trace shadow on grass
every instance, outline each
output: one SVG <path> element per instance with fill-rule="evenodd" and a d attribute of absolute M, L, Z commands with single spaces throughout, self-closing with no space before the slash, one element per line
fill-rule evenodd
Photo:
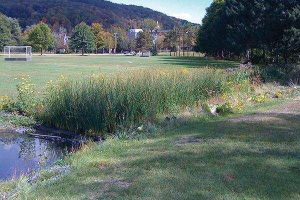
<path fill-rule="evenodd" d="M 224 69 L 237 67 L 239 64 L 236 62 L 232 61 L 220 60 L 210 59 L 206 59 L 202 57 L 164 57 L 159 59 L 161 63 L 169 65 L 174 65 L 190 68 L 195 68 L 210 67 L 218 69 Z"/>
<path fill-rule="evenodd" d="M 91 199 L 109 199 L 113 198 L 120 199 L 244 199 L 298 199 L 300 195 L 300 149 L 299 145 L 300 137 L 300 114 L 259 113 L 258 114 L 239 117 L 226 120 L 198 120 L 191 122 L 158 138 L 153 138 L 153 142 L 142 141 L 127 148 L 123 146 L 113 150 L 113 163 L 105 169 L 96 168 L 99 160 L 95 159 L 92 163 L 78 166 L 77 172 L 71 176 L 67 176 L 57 184 L 51 185 L 48 189 L 47 195 L 56 198 L 70 197 L 79 198 L 84 194 Z M 122 188 L 115 184 L 107 184 L 102 180 L 113 179 L 124 180 L 130 184 L 128 188 Z M 197 143 L 189 143 L 176 145 L 176 141 L 183 137 L 198 137 Z"/>
<path fill-rule="evenodd" d="M 240 122 L 230 120 L 214 122 L 197 122 L 189 123 L 176 132 L 175 138 L 182 137 L 182 133 L 189 133 L 193 136 L 201 138 L 198 143 L 194 143 L 178 146 L 174 145 L 176 140 L 171 142 L 171 147 L 164 149 L 156 149 L 155 153 L 149 152 L 141 157 L 140 155 L 136 156 L 134 160 L 127 163 L 128 169 L 138 169 L 138 170 L 125 173 L 126 179 L 140 183 L 135 185 L 128 191 L 124 191 L 123 195 L 129 195 L 135 191 L 142 193 L 150 190 L 147 185 L 151 186 L 152 195 L 159 199 L 172 199 L 176 198 L 185 199 L 197 199 L 201 198 L 208 199 L 222 199 L 224 196 L 230 199 L 239 198 L 280 199 L 289 199 L 298 198 L 300 194 L 299 188 L 300 184 L 300 150 L 299 146 L 300 134 L 300 114 L 282 114 L 272 113 L 264 114 L 255 114 L 256 119 L 252 120 L 250 118 L 244 121 Z M 156 196 L 155 191 L 164 196 Z M 134 177 L 132 173 L 138 174 Z"/>

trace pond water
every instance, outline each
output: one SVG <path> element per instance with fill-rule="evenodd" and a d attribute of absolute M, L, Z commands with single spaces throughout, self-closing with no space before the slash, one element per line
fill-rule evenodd
<path fill-rule="evenodd" d="M 51 141 L 43 139 L 31 137 L 27 135 L 16 133 L 12 131 L 4 130 L 0 130 L 0 180 L 7 180 L 18 177 L 32 172 L 32 171 L 47 167 L 55 162 L 72 149 L 72 148 L 69 144 L 56 141 Z"/>

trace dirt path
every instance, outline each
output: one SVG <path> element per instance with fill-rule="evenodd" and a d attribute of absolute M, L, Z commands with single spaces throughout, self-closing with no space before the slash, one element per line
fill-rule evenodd
<path fill-rule="evenodd" d="M 273 122 L 283 122 L 283 118 L 280 116 L 284 115 L 288 115 L 291 117 L 299 118 L 300 116 L 300 99 L 295 99 L 288 102 L 282 104 L 266 111 L 258 111 L 254 114 L 250 114 L 234 118 L 229 119 L 228 121 L 236 123 L 243 122 L 268 122 L 266 121 Z"/>
<path fill-rule="evenodd" d="M 266 111 L 266 113 L 281 114 L 300 114 L 300 99 L 298 100 L 292 100 L 291 102 L 285 103 L 277 107 L 273 108 L 270 110 Z"/>

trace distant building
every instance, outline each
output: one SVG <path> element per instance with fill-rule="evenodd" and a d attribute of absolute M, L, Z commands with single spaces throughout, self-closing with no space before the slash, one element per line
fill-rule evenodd
<path fill-rule="evenodd" d="M 139 33 L 144 31 L 141 29 L 130 29 L 128 33 L 128 35 L 129 39 L 133 40 L 137 38 Z"/>
<path fill-rule="evenodd" d="M 61 27 L 58 31 L 59 32 L 54 33 L 54 34 L 56 41 L 56 53 L 66 53 L 68 50 L 69 40 L 69 36 L 68 38 L 67 33 L 66 29 L 65 29 Z"/>

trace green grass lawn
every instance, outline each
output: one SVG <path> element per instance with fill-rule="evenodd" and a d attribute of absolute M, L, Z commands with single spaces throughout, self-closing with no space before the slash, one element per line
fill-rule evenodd
<path fill-rule="evenodd" d="M 210 67 L 221 68 L 234 67 L 238 64 L 230 61 L 212 60 L 206 60 L 203 58 L 198 57 L 192 58 L 161 56 L 146 58 L 135 57 L 117 56 L 86 56 L 64 55 L 49 55 L 45 56 L 34 56 L 32 62 L 5 62 L 3 58 L 0 55 L 0 95 L 16 95 L 16 84 L 20 81 L 19 78 L 29 75 L 35 84 L 40 88 L 44 87 L 49 80 L 55 80 L 61 75 L 67 76 L 72 78 L 76 78 L 88 75 L 100 73 L 105 73 L 122 72 L 127 73 L 131 70 L 147 68 L 195 68 Z"/>
<path fill-rule="evenodd" d="M 41 181 L 31 186 L 23 182 L 18 184 L 21 190 L 16 199 L 146 199 L 161 200 L 176 199 L 294 199 L 300 199 L 300 123 L 300 112 L 299 101 L 285 102 L 278 106 L 278 102 L 253 108 L 241 115 L 224 118 L 204 118 L 190 119 L 184 123 L 180 123 L 166 131 L 132 140 L 109 140 L 102 144 L 91 144 L 74 154 L 69 156 L 66 160 L 59 163 L 71 165 L 72 169 L 71 173 L 56 181 L 47 180 Z M 0 189 L 10 188 L 17 183 L 0 184 Z"/>

